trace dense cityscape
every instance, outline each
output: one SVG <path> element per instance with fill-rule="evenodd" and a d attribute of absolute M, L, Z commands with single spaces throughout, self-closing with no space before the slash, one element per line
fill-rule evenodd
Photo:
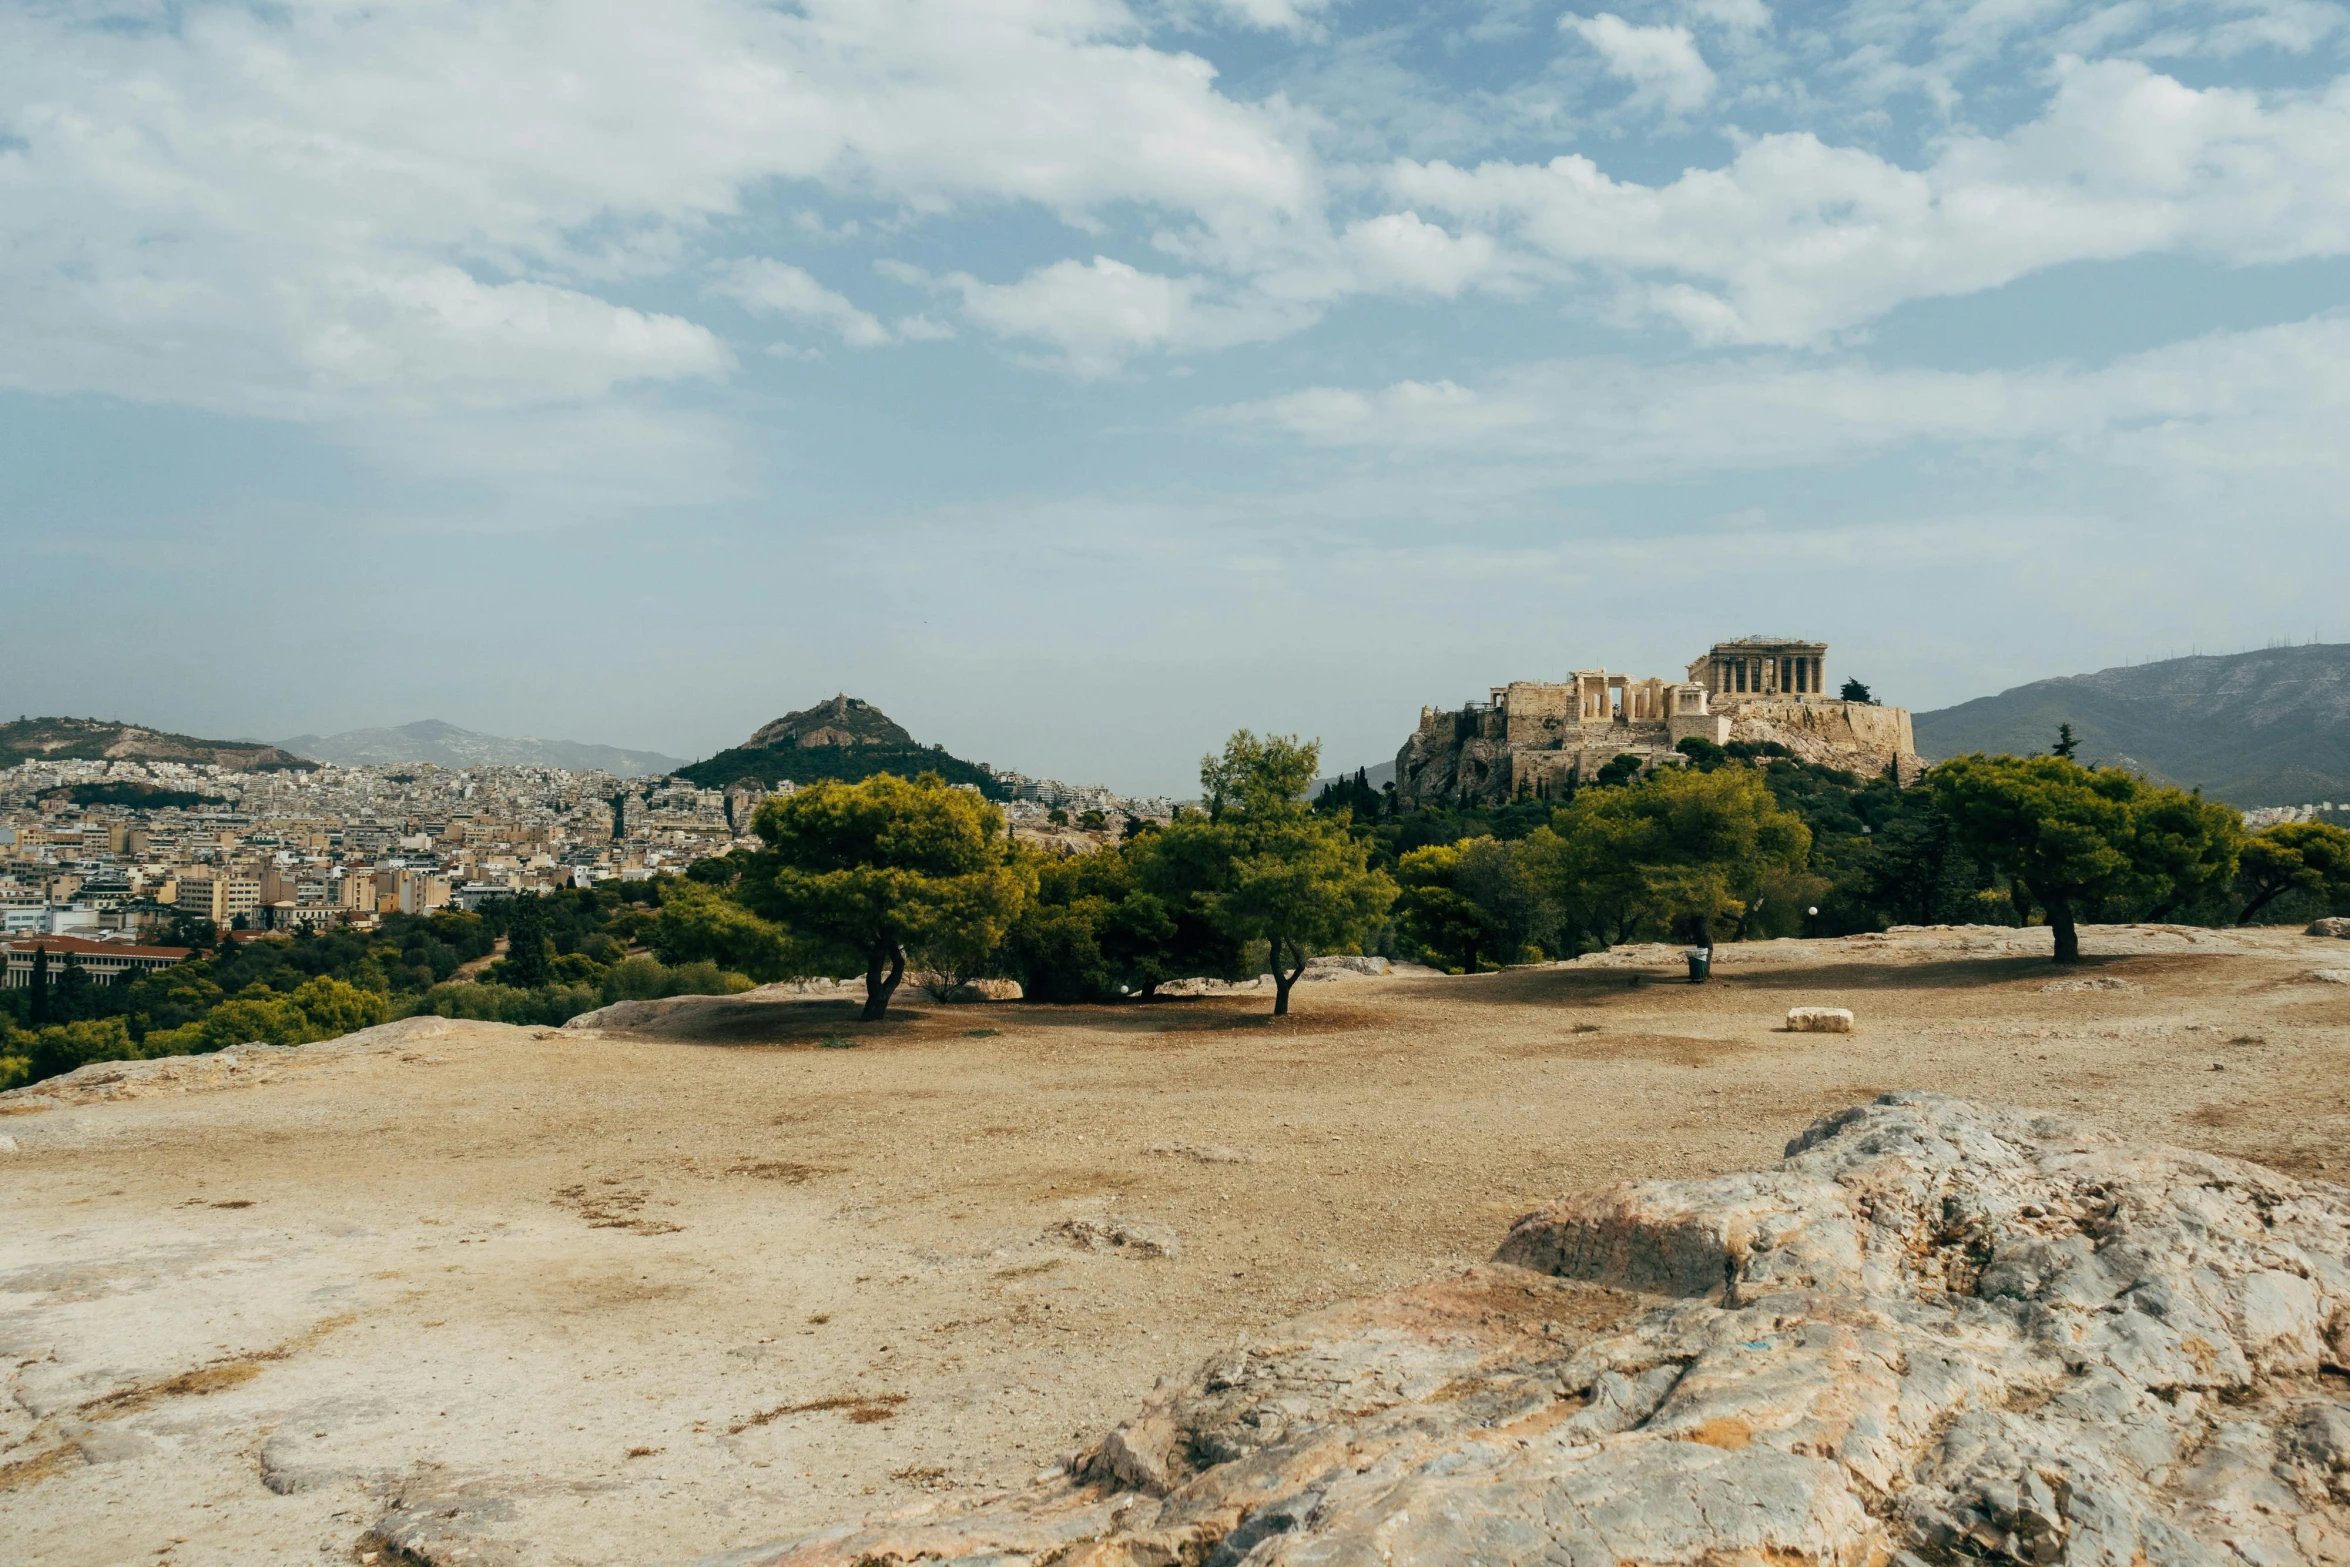
<path fill-rule="evenodd" d="M 522 766 L 332 766 L 239 773 L 213 764 L 107 760 L 34 760 L 0 772 L 0 934 L 137 945 L 186 920 L 206 921 L 219 930 L 277 933 L 337 926 L 372 930 L 386 915 L 477 909 L 485 900 L 674 874 L 745 842 L 760 800 L 795 787 L 703 789 L 671 780 Z M 1129 819 L 1167 820 L 1173 803 L 1007 772 L 998 775 L 1011 831 L 1041 838 L 1114 833 Z"/>

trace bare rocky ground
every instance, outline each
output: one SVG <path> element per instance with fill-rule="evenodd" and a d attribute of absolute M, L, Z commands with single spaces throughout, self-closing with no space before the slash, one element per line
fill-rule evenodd
<path fill-rule="evenodd" d="M 1247 993 L 1100 1010 L 916 1004 L 874 1029 L 835 999 L 707 1002 L 605 1030 L 530 1030 L 423 1020 L 316 1047 L 106 1069 L 0 1100 L 0 1329 L 13 1399 L 0 1410 L 0 1560 L 52 1563 L 363 1561 L 590 1563 L 772 1558 L 775 1544 L 924 1506 L 973 1517 L 1031 1506 L 1039 1473 L 1184 1413 L 1201 1365 L 1301 1314 L 1423 1281 L 1433 1318 L 1489 1323 L 1459 1374 L 1525 1361 L 1522 1331 L 1553 1339 L 1559 1365 L 1630 1332 L 1702 1361 L 1650 1276 L 1615 1278 L 1623 1311 L 1556 1304 L 1543 1293 L 1607 1291 L 1485 1265 L 1518 1219 L 1556 1196 L 1635 1177 L 1684 1181 L 1771 1168 L 1805 1125 L 1894 1088 L 2077 1115 L 2141 1140 L 2268 1163 L 2291 1199 L 2333 1213 L 2350 1153 L 2350 983 L 2350 946 L 2295 934 L 2154 930 L 2090 930 L 2091 966 L 2053 971 L 2041 932 L 1944 931 L 1727 950 L 1711 986 L 1673 984 L 1663 948 L 1481 978 L 1354 978 L 1303 987 L 1286 1022 Z M 2023 1415 L 2048 1389 L 2044 1345 L 2026 1335 L 1981 1349 Z M 2324 1476 L 2329 1426 L 2289 1402 L 2259 1416 Z M 1571 1410 L 1641 1403 L 1640 1367 L 1597 1364 Z M 1851 1007 L 1853 1035 L 1778 1032 L 1795 1004 Z M 1782 1376 L 1828 1382 L 1885 1346 L 1838 1344 Z M 2057 1560 L 2030 1527 L 2028 1474 L 2001 1535 L 2028 1560 Z M 2325 1559 L 2326 1539 L 2287 1532 L 2248 1560 Z M 1392 1308 L 1358 1305 L 1312 1331 L 1342 1339 Z M 1189 1481 L 1132 1471 L 1133 1499 Z M 1546 1209 L 1554 1235 L 1580 1222 L 1571 1203 Z"/>

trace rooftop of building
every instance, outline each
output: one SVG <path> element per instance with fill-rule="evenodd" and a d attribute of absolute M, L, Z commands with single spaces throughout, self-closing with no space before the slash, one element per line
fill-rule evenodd
<path fill-rule="evenodd" d="M 128 942 L 95 940 L 69 936 L 42 935 L 10 938 L 0 945 L 11 951 L 24 953 L 43 948 L 58 958 L 68 954 L 146 957 L 182 960 L 190 956 L 194 949 L 180 947 L 136 945 Z"/>

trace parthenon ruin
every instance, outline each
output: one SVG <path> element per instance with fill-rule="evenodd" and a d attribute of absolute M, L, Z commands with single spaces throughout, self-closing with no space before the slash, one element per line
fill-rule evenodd
<path fill-rule="evenodd" d="M 1704 686 L 1715 698 L 1776 695 L 1819 696 L 1825 692 L 1825 644 L 1756 637 L 1716 644 L 1687 668 L 1688 681 Z"/>
<path fill-rule="evenodd" d="M 1398 754 L 1395 785 L 1402 806 L 1500 804 L 1524 796 L 1557 798 L 1619 757 L 1636 757 L 1643 769 L 1682 763 L 1681 742 L 1695 737 L 1719 744 L 1771 741 L 1804 759 L 1859 772 L 1892 772 L 1906 781 L 1919 769 L 1908 711 L 1827 697 L 1826 643 L 1757 636 L 1717 643 L 1688 665 L 1685 680 L 1637 678 L 1600 669 L 1576 671 L 1560 682 L 1514 681 L 1459 709 L 1423 708 L 1418 729 Z"/>

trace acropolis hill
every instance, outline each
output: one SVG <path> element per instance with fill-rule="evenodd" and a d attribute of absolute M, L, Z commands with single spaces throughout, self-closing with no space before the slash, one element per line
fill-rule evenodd
<path fill-rule="evenodd" d="M 1504 804 L 1523 795 L 1553 799 L 1624 754 L 1640 758 L 1644 768 L 1683 762 L 1679 742 L 1696 737 L 1717 744 L 1775 742 L 1803 760 L 1866 774 L 1891 772 L 1906 782 L 1920 770 L 1908 710 L 1830 697 L 1824 643 L 1756 636 L 1717 643 L 1688 666 L 1685 680 L 1639 679 L 1598 669 L 1573 672 L 1564 682 L 1514 681 L 1457 710 L 1427 708 L 1396 760 L 1396 789 L 1402 807 Z"/>

